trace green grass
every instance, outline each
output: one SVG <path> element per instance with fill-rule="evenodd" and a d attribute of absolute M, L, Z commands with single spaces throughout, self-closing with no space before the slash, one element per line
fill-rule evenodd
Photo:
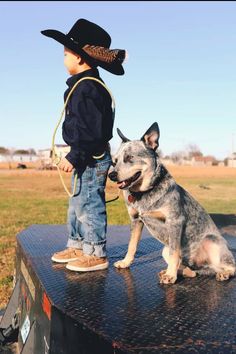
<path fill-rule="evenodd" d="M 220 178 L 211 178 L 213 177 L 205 178 L 207 177 L 199 178 L 184 178 L 182 177 L 175 180 L 183 187 L 210 213 L 235 214 L 236 212 L 236 179 L 224 177 Z"/>
<path fill-rule="evenodd" d="M 0 248 L 4 247 L 13 240 L 18 232 L 32 224 L 65 224 L 67 211 L 68 199 L 60 184 L 59 178 L 56 174 L 50 175 L 42 173 L 38 175 L 23 174 L 16 175 L 0 175 L 0 211 L 1 215 L 0 236 Z M 175 179 L 180 185 L 188 190 L 203 206 L 209 213 L 235 213 L 236 209 L 236 179 L 223 177 L 219 178 L 192 178 L 180 177 Z M 119 200 L 107 204 L 108 224 L 129 224 L 130 221 L 127 212 L 122 196 Z M 107 195 L 107 200 L 116 195 L 116 189 L 112 189 Z M 207 188 L 201 188 L 203 186 Z"/>
<path fill-rule="evenodd" d="M 108 224 L 115 225 L 119 225 L 129 224 L 130 222 L 130 218 L 129 218 L 127 210 L 123 198 L 111 203 L 107 203 L 107 210 L 108 220 Z"/>
<path fill-rule="evenodd" d="M 11 284 L 13 280 L 13 276 L 7 276 L 3 278 L 0 280 L 0 286 L 7 286 Z"/>

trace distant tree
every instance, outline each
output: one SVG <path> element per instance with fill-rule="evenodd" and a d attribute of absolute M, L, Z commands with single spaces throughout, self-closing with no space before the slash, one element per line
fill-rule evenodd
<path fill-rule="evenodd" d="M 9 154 L 9 150 L 3 147 L 0 147 L 0 154 L 5 155 Z"/>
<path fill-rule="evenodd" d="M 15 150 L 14 154 L 28 155 L 29 153 L 29 151 L 28 150 L 18 149 L 20 150 Z"/>
<path fill-rule="evenodd" d="M 32 148 L 31 147 L 28 151 L 30 155 L 36 155 L 36 151 Z"/>
<path fill-rule="evenodd" d="M 175 151 L 177 152 L 173 152 L 170 156 L 173 162 L 177 163 L 185 157 L 185 153 L 182 151 Z"/>
<path fill-rule="evenodd" d="M 0 147 L 0 154 L 4 156 L 5 159 L 9 166 L 9 169 L 11 169 L 12 157 L 14 153 L 14 148 L 12 148 L 8 149 L 4 147 Z"/>
<path fill-rule="evenodd" d="M 186 148 L 188 156 L 191 159 L 193 157 L 203 156 L 203 153 L 201 152 L 199 147 L 195 144 L 188 144 Z"/>

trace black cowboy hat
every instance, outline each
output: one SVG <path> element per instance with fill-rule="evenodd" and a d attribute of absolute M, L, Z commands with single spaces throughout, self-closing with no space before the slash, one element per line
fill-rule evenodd
<path fill-rule="evenodd" d="M 40 32 L 44 35 L 52 38 L 74 52 L 79 55 L 92 66 L 100 66 L 104 69 L 116 75 L 123 75 L 124 71 L 122 64 L 126 55 L 126 51 L 118 49 L 110 50 L 111 38 L 109 34 L 101 27 L 85 19 L 79 19 L 73 26 L 67 34 L 65 34 L 57 30 L 49 29 Z"/>

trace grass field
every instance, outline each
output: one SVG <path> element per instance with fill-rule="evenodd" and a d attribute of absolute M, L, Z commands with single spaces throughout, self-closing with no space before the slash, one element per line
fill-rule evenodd
<path fill-rule="evenodd" d="M 33 169 L 23 170 L 10 170 L 2 169 L 0 172 L 0 217 L 1 221 L 0 228 L 0 309 L 5 307 L 12 290 L 12 283 L 14 271 L 14 262 L 16 239 L 16 235 L 31 224 L 65 224 L 66 218 L 68 199 L 61 185 L 58 175 L 56 171 L 41 171 Z M 236 169 L 224 167 L 190 167 L 181 166 L 177 167 L 167 167 L 178 183 L 192 194 L 205 208 L 208 212 L 213 213 L 236 214 Z M 129 218 L 127 214 L 122 195 L 117 201 L 107 204 L 108 220 L 108 224 L 129 224 Z M 118 191 L 115 184 L 108 182 L 107 187 L 107 200 L 117 195 Z M 69 185 L 69 175 L 64 175 L 67 185 Z"/>

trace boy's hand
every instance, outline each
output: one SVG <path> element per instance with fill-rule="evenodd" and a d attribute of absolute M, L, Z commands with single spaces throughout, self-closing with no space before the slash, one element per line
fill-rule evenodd
<path fill-rule="evenodd" d="M 62 171 L 67 172 L 72 172 L 73 168 L 74 168 L 72 164 L 65 158 L 63 158 L 58 165 L 58 166 Z"/>

